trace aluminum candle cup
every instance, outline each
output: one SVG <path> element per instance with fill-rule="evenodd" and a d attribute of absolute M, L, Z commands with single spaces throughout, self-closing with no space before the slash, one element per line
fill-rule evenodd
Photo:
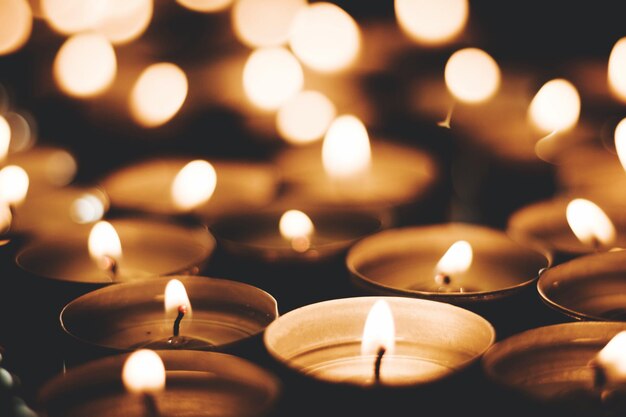
<path fill-rule="evenodd" d="M 172 184 L 177 174 L 191 159 L 169 158 L 149 160 L 126 167 L 113 173 L 103 180 L 102 185 L 110 197 L 112 206 L 136 211 L 163 214 L 179 214 L 185 212 L 174 204 L 171 193 Z M 273 169 L 268 165 L 257 163 L 217 161 L 209 161 L 215 168 L 217 179 L 215 190 L 209 201 L 193 209 L 192 213 L 206 219 L 212 219 L 222 214 L 265 206 L 271 202 L 277 192 L 278 178 Z"/>
<path fill-rule="evenodd" d="M 305 209 L 301 212 L 310 219 L 314 229 L 309 235 L 291 239 L 282 236 L 280 229 L 280 221 L 285 212 L 276 210 L 260 211 L 252 213 L 223 217 L 211 225 L 211 230 L 218 242 L 218 251 L 209 270 L 214 275 L 241 280 L 264 289 L 276 297 L 283 312 L 316 301 L 346 296 L 349 288 L 343 257 L 348 248 L 358 240 L 381 229 L 386 222 L 376 213 L 360 210 Z"/>
<path fill-rule="evenodd" d="M 152 395 L 159 416 L 240 417 L 266 416 L 273 410 L 279 397 L 281 389 L 280 383 L 273 375 L 254 364 L 238 357 L 214 352 L 180 351 L 156 351 L 164 362 L 166 373 L 166 386 L 164 390 Z M 123 365 L 128 355 L 119 355 L 95 361 L 74 369 L 49 381 L 40 392 L 40 402 L 48 417 L 76 417 L 80 416 L 103 417 L 121 416 L 130 417 L 145 417 L 147 412 L 142 395 L 128 392 L 124 388 L 121 377 Z"/>
<path fill-rule="evenodd" d="M 602 391 L 594 387 L 594 371 L 589 363 L 607 343 L 619 332 L 626 330 L 626 323 L 596 322 L 584 322 L 562 324 L 537 328 L 513 336 L 493 346 L 482 359 L 483 368 L 488 378 L 498 386 L 505 389 L 500 393 L 495 392 L 491 400 L 500 413 L 513 410 L 519 415 L 569 415 L 594 417 L 623 415 L 626 404 L 626 392 L 616 391 L 602 395 Z"/>
<path fill-rule="evenodd" d="M 609 245 L 601 244 L 597 246 L 581 242 L 576 236 L 569 225 L 566 216 L 566 209 L 571 199 L 557 198 L 531 204 L 518 210 L 510 217 L 507 228 L 507 233 L 522 242 L 533 242 L 542 244 L 553 254 L 555 263 L 557 264 L 581 255 L 597 252 L 607 251 L 616 247 L 626 247 L 626 215 L 623 209 L 623 205 L 613 205 L 601 204 L 601 208 L 609 218 L 615 227 L 616 235 L 614 242 Z"/>
<path fill-rule="evenodd" d="M 376 415 L 389 407 L 436 406 L 440 412 L 453 404 L 444 400 L 452 395 L 462 403 L 470 390 L 461 383 L 462 377 L 496 339 L 493 327 L 482 317 L 461 308 L 438 302 L 398 297 L 358 297 L 333 300 L 309 305 L 287 313 L 268 326 L 263 340 L 268 351 L 281 367 L 288 392 L 285 396 L 286 401 L 294 403 L 294 407 L 306 402 L 308 415 L 314 415 L 324 410 L 328 403 L 318 399 L 323 398 L 346 402 L 365 415 Z M 361 355 L 365 321 L 374 304 L 382 300 L 388 303 L 395 323 L 395 351 L 383 355 L 377 380 L 375 374 L 377 358 L 375 354 Z M 381 326 L 383 330 L 388 330 L 389 326 Z"/>
<path fill-rule="evenodd" d="M 319 144 L 287 150 L 280 154 L 276 161 L 287 187 L 287 199 L 306 206 L 324 206 L 350 208 L 391 209 L 399 218 L 411 208 L 410 216 L 418 218 L 417 213 L 423 212 L 430 216 L 432 211 L 438 210 L 430 200 L 439 179 L 438 169 L 431 157 L 422 151 L 401 145 L 378 141 L 371 141 L 371 169 L 348 180 L 334 179 L 325 172 L 322 160 L 322 148 Z"/>
<path fill-rule="evenodd" d="M 540 295 L 546 304 L 566 315 L 581 320 L 626 321 L 626 251 L 618 251 L 584 256 L 562 264 L 548 270 L 542 274 L 537 284 Z"/>
<path fill-rule="evenodd" d="M 408 297 L 425 298 L 459 305 L 484 315 L 495 325 L 499 334 L 505 334 L 521 326 L 527 326 L 540 316 L 535 307 L 543 308 L 537 300 L 533 285 L 542 269 L 550 265 L 551 258 L 541 251 L 522 246 L 500 231 L 480 226 L 456 223 L 438 225 L 392 229 L 371 236 L 358 243 L 350 249 L 346 261 L 354 286 L 366 294 L 377 295 L 396 295 Z M 458 241 L 465 241 L 470 244 L 473 254 L 469 268 L 464 272 L 450 274 L 448 285 L 439 282 L 438 263 L 451 246 Z"/>
<path fill-rule="evenodd" d="M 69 340 L 74 351 L 68 354 L 69 359 L 75 359 L 85 352 L 87 357 L 106 353 L 130 351 L 141 348 L 174 350 L 178 349 L 211 350 L 234 352 L 250 356 L 260 351 L 260 335 L 268 324 L 278 316 L 276 301 L 271 295 L 255 287 L 234 281 L 194 276 L 173 276 L 109 286 L 86 294 L 67 304 L 61 313 L 61 324 L 65 333 L 70 336 Z M 174 318 L 166 316 L 164 305 L 164 294 L 167 283 L 174 278 L 181 281 L 189 297 L 191 313 L 179 322 L 180 337 L 173 339 Z"/>

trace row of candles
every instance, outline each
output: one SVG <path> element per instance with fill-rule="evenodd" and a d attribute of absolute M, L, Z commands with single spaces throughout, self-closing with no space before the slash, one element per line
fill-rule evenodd
<path fill-rule="evenodd" d="M 527 316 L 537 289 L 542 300 L 564 316 L 587 320 L 621 320 L 624 314 L 619 277 L 625 266 L 621 247 L 622 219 L 613 187 L 603 195 L 576 176 L 582 163 L 562 164 L 560 174 L 583 199 L 569 196 L 524 207 L 510 217 L 507 233 L 462 223 L 392 228 L 407 223 L 406 211 L 439 210 L 429 199 L 440 184 L 439 166 L 426 152 L 380 140 L 371 141 L 362 120 L 352 115 L 335 116 L 332 110 L 312 130 L 324 143 L 291 148 L 270 164 L 176 158 L 143 161 L 111 173 L 96 187 L 53 186 L 70 184 L 76 167 L 71 155 L 60 149 L 33 148 L 22 152 L 8 152 L 15 121 L 0 115 L 0 157 L 7 162 L 0 172 L 0 226 L 8 243 L 2 247 L 26 291 L 47 291 L 30 306 L 42 315 L 60 314 L 62 330 L 70 342 L 66 357 L 67 373 L 48 382 L 41 392 L 41 407 L 48 416 L 127 414 L 132 415 L 264 415 L 275 411 L 282 390 L 292 381 L 314 381 L 331 390 L 355 389 L 361 402 L 380 392 L 421 392 L 470 371 L 480 361 L 489 380 L 549 402 L 594 415 L 613 415 L 623 410 L 625 325 L 613 322 L 565 324 L 534 329 L 505 338 L 512 321 L 521 321 L 520 329 L 528 328 Z M 502 82 L 498 63 L 480 48 L 465 48 L 453 54 L 445 67 L 445 92 L 428 98 L 457 101 L 440 126 L 471 132 L 477 111 L 496 94 Z M 71 96 L 95 96 L 111 84 L 115 68 L 114 35 L 77 34 L 68 39 L 57 55 L 54 68 L 58 86 Z M 578 92 L 568 80 L 556 79 L 546 83 L 524 109 L 533 121 L 520 130 L 545 137 L 531 147 L 542 157 L 552 157 L 562 138 L 574 134 L 580 111 Z M 255 106 L 275 110 L 303 86 L 300 65 L 286 48 L 269 47 L 251 53 L 243 73 L 244 90 Z M 179 67 L 164 63 L 148 67 L 132 90 L 131 111 L 134 120 L 150 128 L 170 121 L 182 107 L 187 91 L 187 79 Z M 347 29 L 346 51 L 333 61 L 308 49 L 306 35 L 291 34 L 290 48 L 306 66 L 330 72 L 353 61 L 359 33 L 350 17 L 323 3 L 309 8 L 306 23 L 331 10 Z M 437 43 L 459 33 L 467 18 L 467 2 L 454 2 L 453 24 L 443 35 L 421 31 L 426 25 L 406 17 L 415 1 L 396 1 L 400 25 L 412 37 Z M 624 128 L 621 122 L 614 131 L 617 156 L 603 152 L 598 160 L 612 166 L 607 179 L 623 182 Z M 310 134 L 289 118 L 294 104 L 277 112 L 278 130 L 292 141 L 308 142 Z M 95 82 L 72 72 L 85 50 L 104 51 Z M 620 70 L 624 46 L 618 41 L 609 60 L 609 82 L 621 100 L 624 88 Z M 198 276 L 226 260 L 222 273 L 229 279 L 239 264 L 249 276 L 228 280 Z M 177 91 L 161 104 L 147 94 L 163 81 Z M 264 350 L 279 367 L 281 379 L 254 363 Z M 293 72 L 258 77 L 267 63 Z M 248 24 L 237 29 L 247 45 L 266 47 L 246 32 Z M 45 2 L 51 23 L 64 32 L 51 1 Z M 343 268 L 350 272 L 350 288 L 337 289 Z M 270 83 L 277 78 L 285 89 L 277 99 Z M 310 107 L 311 92 L 302 92 L 305 114 Z M 179 0 L 186 8 L 203 9 L 193 0 Z M 81 365 L 87 358 L 127 352 Z"/>

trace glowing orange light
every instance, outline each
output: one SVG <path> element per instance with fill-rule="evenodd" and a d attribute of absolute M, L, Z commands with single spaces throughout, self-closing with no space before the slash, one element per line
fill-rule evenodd
<path fill-rule="evenodd" d="M 414 40 L 420 43 L 435 45 L 442 44 L 452 39 L 460 33 L 466 25 L 469 7 L 468 0 L 395 0 L 395 10 L 396 16 L 401 28 Z"/>
<path fill-rule="evenodd" d="M 493 96 L 497 91 L 500 85 L 500 80 L 501 76 L 499 67 L 495 60 L 487 53 L 477 48 L 465 48 L 454 53 L 449 59 L 445 68 L 445 79 L 447 87 L 454 97 L 462 102 L 473 103 L 483 102 Z"/>
<path fill-rule="evenodd" d="M 618 40 L 614 46 L 610 54 L 608 64 L 608 80 L 609 86 L 614 95 L 622 101 L 626 101 L 626 37 L 625 37 Z"/>
<path fill-rule="evenodd" d="M 217 179 L 216 171 L 212 165 L 206 161 L 200 160 L 190 162 L 182 168 L 173 181 L 171 189 L 171 193 L 174 204 L 181 210 L 189 210 L 206 202 L 210 199 L 216 187 Z"/>
<path fill-rule="evenodd" d="M 362 338 L 361 351 L 361 355 L 376 355 L 381 348 L 385 349 L 386 354 L 393 354 L 395 350 L 395 324 L 391 310 L 387 302 L 383 300 L 379 300 L 374 303 L 368 314 L 365 324 Z"/>
<path fill-rule="evenodd" d="M 92 227 L 88 241 L 88 247 L 90 255 L 92 258 L 101 269 L 108 269 L 112 260 L 117 263 L 121 260 L 122 254 L 122 249 L 120 239 L 114 227 L 109 223 L 105 221 L 100 221 Z"/>
<path fill-rule="evenodd" d="M 614 242 L 616 234 L 615 227 L 609 218 L 602 209 L 592 202 L 585 199 L 574 199 L 567 205 L 566 215 L 568 223 L 573 232 L 582 243 L 592 246 L 599 244 L 609 245 Z"/>
<path fill-rule="evenodd" d="M 240 0 L 235 3 L 232 11 L 233 25 L 235 33 L 240 41 L 251 47 L 258 47 L 279 46 L 287 42 L 294 17 L 301 9 L 307 6 L 306 0 Z"/>
<path fill-rule="evenodd" d="M 132 353 L 125 362 L 122 372 L 122 378 L 124 385 L 128 391 L 138 393 L 152 393 L 160 391 L 164 389 L 166 381 L 166 374 L 163 362 L 156 352 L 146 349 L 142 349 Z"/>
<path fill-rule="evenodd" d="M 194 11 L 207 13 L 218 12 L 223 10 L 230 6 L 233 0 L 177 0 L 178 3 L 186 8 Z"/>
<path fill-rule="evenodd" d="M 326 134 L 322 148 L 322 159 L 325 170 L 332 178 L 347 178 L 367 172 L 371 163 L 371 151 L 368 134 L 366 129 L 362 122 L 356 117 L 352 115 L 344 115 L 336 118 L 331 125 Z"/>
<path fill-rule="evenodd" d="M 533 99 L 529 107 L 529 114 L 533 124 L 545 133 L 566 130 L 571 128 L 576 125 L 580 114 L 580 97 L 575 86 L 568 81 L 563 79 L 555 79 L 548 82 L 542 86 Z"/>
<path fill-rule="evenodd" d="M 277 128 L 281 136 L 288 142 L 294 144 L 303 144 L 310 143 L 319 139 L 324 135 L 336 114 L 335 105 L 324 95 L 316 91 L 302 91 L 284 104 L 279 110 L 277 114 Z"/>
<path fill-rule="evenodd" d="M 14 52 L 24 45 L 30 36 L 32 29 L 32 12 L 29 3 L 25 0 L 2 0 L 0 3 L 0 56 Z"/>

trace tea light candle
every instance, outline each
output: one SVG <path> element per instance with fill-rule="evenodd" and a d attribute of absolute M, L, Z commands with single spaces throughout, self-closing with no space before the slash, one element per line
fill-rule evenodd
<path fill-rule="evenodd" d="M 626 396 L 623 390 L 607 390 L 606 384 L 598 384 L 597 375 L 597 362 L 600 351 L 620 332 L 626 330 L 626 323 L 602 322 L 580 322 L 541 327 L 515 335 L 496 344 L 484 356 L 481 363 L 488 378 L 499 386 L 509 391 L 493 395 L 493 401 L 501 406 L 503 410 L 513 407 L 521 412 L 531 412 L 536 413 L 547 409 L 556 414 L 584 416 L 605 416 L 622 415 L 626 402 Z M 518 396 L 513 399 L 506 393 L 513 393 Z"/>
<path fill-rule="evenodd" d="M 626 221 L 621 206 L 602 204 L 602 208 L 589 200 L 579 199 L 556 198 L 531 204 L 518 210 L 510 217 L 507 228 L 509 234 L 526 242 L 539 242 L 552 252 L 557 263 L 585 254 L 608 250 L 626 245 L 623 231 L 626 230 Z"/>
<path fill-rule="evenodd" d="M 277 156 L 276 162 L 288 186 L 287 201 L 296 201 L 306 205 L 361 207 L 396 208 L 423 202 L 432 191 L 438 180 L 437 168 L 434 161 L 424 152 L 405 146 L 379 141 L 369 141 L 368 133 L 359 119 L 348 114 L 337 118 L 331 125 L 325 137 L 323 145 L 316 144 L 304 147 L 288 149 Z"/>
<path fill-rule="evenodd" d="M 274 197 L 277 190 L 278 179 L 276 174 L 270 166 L 259 163 L 211 161 L 213 172 L 194 171 L 182 172 L 190 160 L 180 158 L 165 158 L 144 161 L 121 169 L 103 179 L 102 184 L 110 198 L 112 206 L 144 212 L 163 214 L 178 214 L 190 211 L 204 218 L 212 219 L 222 214 L 241 210 L 258 208 L 267 205 Z M 207 191 L 206 199 L 198 201 L 185 201 L 186 196 L 195 196 L 201 191 L 197 188 Z"/>
<path fill-rule="evenodd" d="M 550 258 L 540 251 L 522 246 L 499 231 L 485 227 L 458 223 L 392 229 L 378 233 L 362 240 L 350 249 L 346 261 L 355 285 L 369 293 L 426 298 L 455 303 L 477 303 L 506 297 L 534 283 L 540 271 L 550 265 Z"/>
<path fill-rule="evenodd" d="M 491 325 L 482 317 L 461 308 L 438 302 L 398 297 L 358 297 L 326 301 L 306 306 L 287 313 L 268 326 L 264 336 L 264 343 L 271 356 L 284 366 L 306 377 L 329 384 L 362 387 L 399 387 L 422 386 L 442 379 L 466 368 L 478 359 L 493 342 L 496 335 Z M 380 300 L 387 304 L 381 307 Z"/>
<path fill-rule="evenodd" d="M 215 244 L 214 240 L 206 228 L 148 219 L 136 218 L 120 218 L 111 221 L 104 234 L 100 236 L 89 233 L 96 230 L 88 226 L 78 226 L 56 238 L 49 237 L 34 241 L 19 252 L 16 257 L 17 264 L 30 275 L 41 278 L 94 287 L 120 282 L 186 271 L 197 272 L 212 254 Z M 115 261 L 115 271 L 109 270 L 100 264 L 110 262 L 112 257 Z M 100 249 L 89 251 L 88 240 L 96 243 Z"/>
<path fill-rule="evenodd" d="M 153 403 L 160 417 L 187 415 L 203 417 L 244 417 L 264 416 L 270 413 L 275 407 L 281 391 L 281 384 L 272 374 L 252 363 L 234 356 L 212 352 L 184 351 L 156 351 L 163 362 L 165 386 L 162 390 L 151 393 Z M 50 380 L 40 391 L 40 402 L 48 417 L 65 417 L 83 415 L 98 417 L 121 415 L 132 417 L 144 417 L 147 411 L 143 396 L 133 392 L 127 392 L 122 382 L 122 369 L 129 355 L 119 355 L 91 362 L 71 370 Z M 143 375 L 158 376 L 153 369 L 144 369 Z"/>
<path fill-rule="evenodd" d="M 626 252 L 622 251 L 586 255 L 561 264 L 544 272 L 539 279 L 537 287 L 540 295 L 547 304 L 562 313 L 575 319 L 588 320 L 626 321 L 626 279 L 624 278 L 626 269 Z"/>
<path fill-rule="evenodd" d="M 194 276 L 172 276 L 110 286 L 90 292 L 70 302 L 61 313 L 61 324 L 65 333 L 85 351 L 97 347 L 103 351 L 128 351 L 141 348 L 159 349 L 232 350 L 242 346 L 246 343 L 251 344 L 278 315 L 276 302 L 271 295 L 255 287 L 234 281 Z"/>

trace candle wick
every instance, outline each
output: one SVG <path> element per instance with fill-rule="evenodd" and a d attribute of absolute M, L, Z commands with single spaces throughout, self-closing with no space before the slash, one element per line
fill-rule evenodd
<path fill-rule="evenodd" d="M 147 393 L 143 393 L 143 399 L 146 410 L 146 417 L 158 417 L 159 414 L 155 399 L 151 394 Z"/>
<path fill-rule="evenodd" d="M 453 112 L 456 102 L 457 101 L 453 101 L 451 104 L 446 117 L 444 120 L 437 123 L 438 126 L 443 127 L 449 129 L 451 128 L 451 125 L 450 125 Z"/>
<path fill-rule="evenodd" d="M 180 332 L 180 324 L 188 308 L 184 305 L 180 305 L 178 309 L 178 314 L 174 322 L 173 329 L 173 337 L 178 337 Z"/>
<path fill-rule="evenodd" d="M 590 365 L 593 371 L 593 387 L 596 389 L 602 389 L 606 386 L 607 380 L 606 374 L 603 368 L 593 361 Z"/>
<path fill-rule="evenodd" d="M 435 282 L 439 285 L 449 286 L 451 284 L 452 280 L 450 276 L 450 275 L 443 273 L 437 273 L 435 277 Z"/>
<path fill-rule="evenodd" d="M 594 251 L 598 251 L 600 250 L 602 245 L 599 239 L 595 236 L 593 236 L 591 242 Z"/>
<path fill-rule="evenodd" d="M 119 268 L 119 264 L 113 257 L 106 255 L 102 258 L 104 259 L 105 270 L 110 273 L 113 277 L 117 276 L 117 275 Z"/>
<path fill-rule="evenodd" d="M 374 377 L 376 384 L 380 384 L 380 374 L 382 362 L 383 357 L 386 352 L 385 348 L 381 346 L 378 350 L 377 353 L 375 362 L 374 367 Z"/>

